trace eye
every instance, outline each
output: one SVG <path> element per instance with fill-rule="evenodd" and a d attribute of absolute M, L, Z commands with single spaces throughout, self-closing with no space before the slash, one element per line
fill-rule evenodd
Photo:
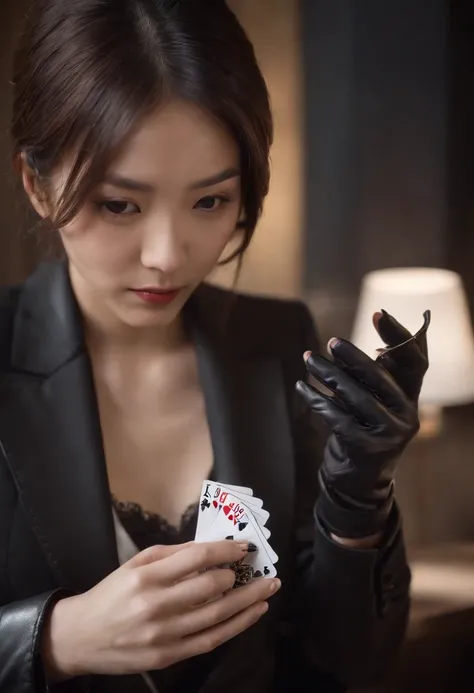
<path fill-rule="evenodd" d="M 128 216 L 136 213 L 140 213 L 139 208 L 135 204 L 131 203 L 121 200 L 105 200 L 97 203 L 97 205 L 101 211 L 104 211 L 114 216 Z"/>
<path fill-rule="evenodd" d="M 195 208 L 200 209 L 211 212 L 216 211 L 224 206 L 230 202 L 229 198 L 225 196 L 213 196 L 209 195 L 202 198 L 196 203 Z"/>

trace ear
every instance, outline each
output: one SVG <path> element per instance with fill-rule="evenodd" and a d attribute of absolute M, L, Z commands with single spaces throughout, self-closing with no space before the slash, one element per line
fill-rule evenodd
<path fill-rule="evenodd" d="M 46 218 L 49 214 L 46 202 L 44 198 L 41 194 L 40 187 L 37 174 L 26 161 L 26 157 L 24 153 L 22 153 L 20 162 L 22 183 L 26 193 L 32 205 L 41 218 Z"/>

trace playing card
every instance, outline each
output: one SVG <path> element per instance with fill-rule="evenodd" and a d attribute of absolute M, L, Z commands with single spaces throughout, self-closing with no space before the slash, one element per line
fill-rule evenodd
<path fill-rule="evenodd" d="M 269 517 L 269 512 L 263 509 L 263 500 L 243 493 L 229 491 L 230 487 L 224 484 L 215 490 L 213 505 L 214 503 L 217 508 L 219 513 L 222 507 L 227 505 L 229 493 L 236 498 L 244 502 L 246 507 L 249 508 L 262 529 L 264 536 L 268 539 L 272 533 L 264 526 Z"/>
<path fill-rule="evenodd" d="M 222 504 L 222 499 L 219 497 L 226 493 L 231 493 L 245 501 L 249 505 L 261 508 L 263 507 L 263 500 L 252 495 L 254 490 L 250 489 L 250 493 L 247 493 L 247 489 L 244 487 L 238 487 L 219 482 L 212 481 L 204 483 L 210 484 L 209 489 L 214 502 L 214 506 Z"/>
<path fill-rule="evenodd" d="M 216 516 L 211 528 L 207 530 L 208 541 L 214 541 L 217 534 L 219 539 L 225 538 L 230 534 L 247 540 L 247 533 L 250 531 L 257 534 L 260 541 L 264 544 L 273 564 L 278 560 L 278 556 L 269 545 L 263 533 L 262 529 L 253 515 L 252 510 L 242 501 L 231 494 L 227 494 L 226 500 Z M 252 526 L 247 530 L 249 525 Z"/>
<path fill-rule="evenodd" d="M 255 513 L 258 522 L 263 528 L 270 514 L 262 508 L 263 501 L 240 491 L 236 491 L 233 493 L 228 489 L 241 488 L 226 485 L 213 481 L 205 480 L 203 483 L 200 500 L 200 509 L 197 526 L 196 536 L 200 538 L 205 535 L 212 525 L 218 513 L 226 502 L 230 492 L 237 499 L 244 500 L 246 505 Z M 267 537 L 271 536 L 269 530 L 265 529 L 264 533 Z"/>
<path fill-rule="evenodd" d="M 225 483 L 220 485 L 224 486 L 229 490 L 235 493 L 235 492 L 247 495 L 253 497 L 253 490 L 249 487 L 238 486 L 227 484 Z"/>
<path fill-rule="evenodd" d="M 270 535 L 269 531 L 264 525 L 270 515 L 263 507 L 263 501 L 253 496 L 252 489 L 207 480 L 203 483 L 200 502 L 200 510 L 195 540 L 196 542 L 217 541 L 224 539 L 238 539 L 250 542 L 257 546 L 257 551 L 248 553 L 242 560 L 231 566 L 236 575 L 236 587 L 262 577 L 273 577 L 277 574 L 274 565 L 278 560 L 278 556 L 270 546 L 267 540 Z"/>
<path fill-rule="evenodd" d="M 264 536 L 261 529 L 249 510 L 236 502 L 232 510 L 226 513 L 225 508 L 228 506 L 223 506 L 207 535 L 209 541 L 217 541 L 223 539 L 242 540 L 251 542 L 257 546 L 257 551 L 247 555 L 242 563 L 242 569 L 244 569 L 245 581 L 261 577 L 274 577 L 277 573 L 274 565 L 278 560 L 278 556 L 269 545 Z"/>
<path fill-rule="evenodd" d="M 228 492 L 244 501 L 248 506 L 254 508 L 254 507 L 259 509 L 262 516 L 265 515 L 267 520 L 269 515 L 268 511 L 263 510 L 263 500 L 250 494 L 245 493 L 237 487 L 233 487 L 225 484 L 219 484 L 221 491 L 221 493 Z"/>

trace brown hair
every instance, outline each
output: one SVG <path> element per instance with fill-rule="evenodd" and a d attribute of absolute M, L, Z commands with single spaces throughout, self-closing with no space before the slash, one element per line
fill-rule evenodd
<path fill-rule="evenodd" d="M 241 256 L 249 244 L 261 213 L 269 182 L 269 149 L 274 135 L 268 92 L 251 44 L 235 16 L 223 0 L 35 0 L 27 17 L 14 64 L 14 101 L 11 133 L 14 141 L 14 160 L 23 154 L 41 184 L 46 185 L 49 175 L 66 154 L 75 153 L 75 162 L 52 220 L 56 227 L 64 226 L 76 216 L 87 197 L 102 179 L 116 152 L 140 119 L 167 98 L 176 97 L 195 103 L 215 116 L 235 138 L 240 150 L 242 173 L 243 220 L 238 224 L 243 231 L 242 243 L 232 257 Z"/>

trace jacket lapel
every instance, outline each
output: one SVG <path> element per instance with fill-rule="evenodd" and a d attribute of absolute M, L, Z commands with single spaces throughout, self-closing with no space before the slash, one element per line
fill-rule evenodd
<path fill-rule="evenodd" d="M 1 379 L 0 410 L 0 441 L 18 487 L 22 503 L 59 585 L 77 592 L 87 590 L 117 567 L 118 563 L 112 515 L 96 401 L 88 356 L 84 349 L 81 324 L 64 265 L 52 265 L 41 269 L 25 284 L 15 322 L 12 357 L 13 373 Z"/>
<path fill-rule="evenodd" d="M 80 592 L 90 588 L 118 566 L 117 549 L 93 377 L 82 331 L 82 322 L 71 290 L 66 264 L 54 264 L 41 267 L 24 286 L 15 321 L 12 355 L 12 373 L 0 379 L 0 445 L 16 480 L 22 502 L 57 581 L 61 586 Z M 292 446 L 281 361 L 249 350 L 249 314 L 244 319 L 247 331 L 243 340 L 234 320 L 232 298 L 228 293 L 203 285 L 190 300 L 185 312 L 188 328 L 195 344 L 215 459 L 215 478 L 224 482 L 252 487 L 271 514 L 267 525 L 272 533 L 271 543 L 278 555 L 282 555 L 289 540 L 293 494 Z M 281 574 L 285 567 L 280 562 L 278 569 Z"/>
<path fill-rule="evenodd" d="M 252 487 L 255 495 L 264 500 L 264 507 L 271 513 L 267 525 L 271 532 L 271 543 L 277 554 L 282 555 L 289 540 L 294 492 L 292 439 L 289 423 L 281 361 L 267 357 L 260 352 L 254 353 L 248 348 L 251 343 L 251 326 L 248 314 L 245 321 L 247 330 L 243 339 L 233 315 L 233 303 L 231 295 L 208 286 L 201 286 L 190 303 L 190 327 L 196 351 L 214 452 L 214 477 L 225 483 Z M 285 567 L 280 562 L 278 568 L 280 574 Z"/>

